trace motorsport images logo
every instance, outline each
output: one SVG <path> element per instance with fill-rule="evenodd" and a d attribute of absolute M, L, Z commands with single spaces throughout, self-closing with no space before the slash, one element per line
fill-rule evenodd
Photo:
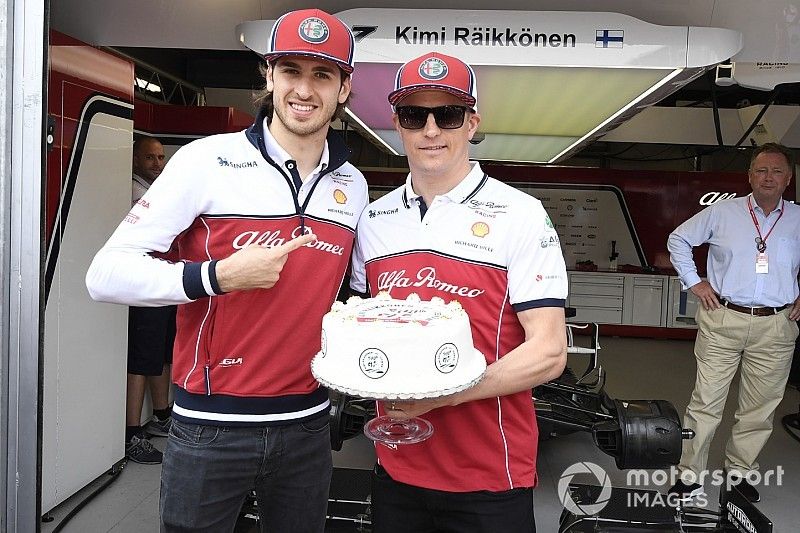
<path fill-rule="evenodd" d="M 564 508 L 577 516 L 589 515 L 593 515 L 601 511 L 607 504 L 611 496 L 612 488 L 610 480 L 605 470 L 597 464 L 589 462 L 579 462 L 573 464 L 565 469 L 560 478 L 558 483 L 557 492 L 559 499 Z M 569 485 L 576 475 L 585 475 L 588 474 L 594 476 L 601 486 L 601 491 L 596 502 L 592 503 L 581 502 L 580 504 L 574 501 L 569 490 Z"/>

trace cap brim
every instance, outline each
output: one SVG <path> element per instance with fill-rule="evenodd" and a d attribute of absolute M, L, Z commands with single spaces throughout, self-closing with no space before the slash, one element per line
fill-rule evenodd
<path fill-rule="evenodd" d="M 281 57 L 290 56 L 310 57 L 310 58 L 326 60 L 336 65 L 350 75 L 354 71 L 354 67 L 338 59 L 328 55 L 315 52 L 299 52 L 282 52 L 268 53 L 264 55 L 264 59 L 268 62 L 275 60 Z"/>
<path fill-rule="evenodd" d="M 472 96 L 463 91 L 452 87 L 433 84 L 420 84 L 399 89 L 389 93 L 388 98 L 390 105 L 395 106 L 401 100 L 407 96 L 422 91 L 430 90 L 446 92 L 455 96 L 461 100 L 468 106 L 473 109 L 476 104 L 476 99 Z"/>

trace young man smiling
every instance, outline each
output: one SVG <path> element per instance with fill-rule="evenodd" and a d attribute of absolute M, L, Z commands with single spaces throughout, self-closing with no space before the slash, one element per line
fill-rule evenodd
<path fill-rule="evenodd" d="M 173 419 L 162 467 L 160 511 L 162 531 L 231 532 L 245 497 L 255 487 L 263 531 L 322 532 L 331 472 L 328 394 L 310 374 L 310 361 L 319 348 L 322 315 L 329 310 L 343 279 L 353 244 L 356 221 L 367 201 L 366 182 L 347 160 L 349 152 L 328 126 L 350 97 L 354 37 L 344 23 L 319 9 L 289 12 L 275 22 L 265 60 L 265 89 L 256 100 L 262 108 L 254 124 L 244 132 L 212 136 L 189 144 L 177 152 L 141 202 L 134 207 L 94 260 L 86 277 L 91 296 L 102 301 L 144 306 L 180 304 L 172 374 L 176 387 Z M 154 258 L 152 252 L 165 252 L 174 244 L 182 261 L 174 263 Z"/>
<path fill-rule="evenodd" d="M 423 414 L 434 426 L 434 434 L 422 443 L 392 446 L 376 443 L 378 462 L 373 476 L 372 501 L 374 533 L 454 531 L 485 532 L 530 532 L 535 530 L 532 489 L 536 482 L 537 429 L 531 394 L 532 387 L 561 375 L 566 359 L 564 308 L 567 291 L 566 270 L 557 235 L 540 201 L 487 176 L 478 163 L 469 161 L 468 146 L 480 123 L 474 71 L 458 59 L 438 53 L 430 53 L 405 63 L 397 73 L 395 90 L 389 94 L 395 127 L 403 142 L 410 170 L 405 185 L 377 200 L 359 221 L 351 287 L 358 292 L 389 290 L 393 297 L 403 298 L 414 292 L 424 299 L 458 300 L 469 314 L 475 346 L 486 356 L 488 368 L 481 382 L 471 389 L 440 399 L 377 404 L 379 413 L 402 419 Z M 389 286 L 386 280 L 405 276 L 416 282 L 424 276 L 432 281 Z M 367 212 L 382 213 L 371 218 Z"/>

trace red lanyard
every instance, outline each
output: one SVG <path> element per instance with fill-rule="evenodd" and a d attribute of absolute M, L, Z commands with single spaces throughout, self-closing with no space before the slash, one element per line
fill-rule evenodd
<path fill-rule="evenodd" d="M 764 248 L 763 250 L 759 249 L 759 251 L 763 253 L 766 249 L 766 242 L 768 238 L 774 229 L 778 222 L 782 216 L 784 211 L 784 201 L 785 200 L 781 199 L 781 207 L 779 215 L 766 235 L 762 237 L 760 227 L 753 209 L 750 196 L 748 196 L 748 206 L 750 214 L 759 237 L 758 242 L 763 244 Z"/>

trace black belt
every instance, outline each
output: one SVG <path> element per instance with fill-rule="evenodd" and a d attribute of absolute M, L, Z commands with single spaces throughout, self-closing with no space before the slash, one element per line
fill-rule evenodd
<path fill-rule="evenodd" d="M 778 307 L 749 307 L 736 305 L 724 299 L 719 300 L 726 308 L 739 312 L 755 316 L 772 316 L 782 311 L 788 307 L 788 304 Z"/>

